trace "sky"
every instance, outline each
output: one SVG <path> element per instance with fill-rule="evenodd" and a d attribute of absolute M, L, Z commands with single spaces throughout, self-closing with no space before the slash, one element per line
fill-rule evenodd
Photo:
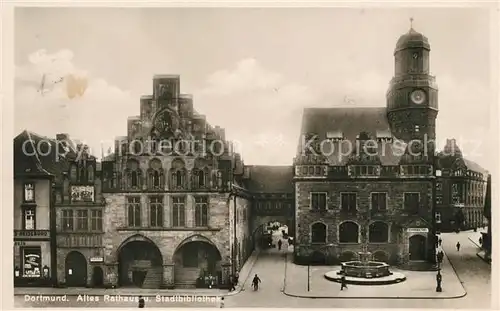
<path fill-rule="evenodd" d="M 414 19 L 413 28 L 427 36 L 431 45 L 430 67 L 439 87 L 439 111 L 437 123 L 438 145 L 443 146 L 447 138 L 455 138 L 467 157 L 488 169 L 494 164 L 486 139 L 491 136 L 490 123 L 490 107 L 495 99 L 491 84 L 489 11 L 476 8 L 409 8 L 405 9 L 349 8 L 273 8 L 260 9 L 239 8 L 17 8 L 15 14 L 15 62 L 16 68 L 14 114 L 15 133 L 27 129 L 42 135 L 54 137 L 56 133 L 66 133 L 89 144 L 96 156 L 101 156 L 101 145 L 105 154 L 115 137 L 126 135 L 127 116 L 139 115 L 140 95 L 152 95 L 152 79 L 154 74 L 180 74 L 182 93 L 193 94 L 195 110 L 206 115 L 209 123 L 225 128 L 227 137 L 238 142 L 246 165 L 290 165 L 296 152 L 303 107 L 367 106 L 385 106 L 385 94 L 394 71 L 393 51 L 398 37 L 410 29 L 410 16 Z M 69 80 L 59 81 L 60 77 L 71 77 L 73 81 L 85 81 L 82 92 L 68 98 Z M 43 95 L 38 91 L 45 74 Z"/>

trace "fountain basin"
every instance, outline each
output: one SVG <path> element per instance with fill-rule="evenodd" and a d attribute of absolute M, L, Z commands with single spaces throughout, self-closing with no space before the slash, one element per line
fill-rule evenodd
<path fill-rule="evenodd" d="M 347 276 L 361 278 L 378 278 L 388 276 L 392 274 L 389 270 L 389 265 L 385 263 L 381 262 L 369 261 L 364 262 L 360 261 L 350 261 L 341 263 L 341 269 L 338 273 L 342 275 Z"/>
<path fill-rule="evenodd" d="M 394 272 L 387 276 L 374 278 L 368 278 L 345 276 L 345 280 L 347 284 L 372 286 L 377 285 L 384 285 L 397 284 L 406 281 L 406 276 L 399 272 Z M 328 272 L 324 274 L 325 279 L 334 282 L 341 283 L 341 279 L 344 275 L 340 273 L 340 270 L 334 270 Z"/>

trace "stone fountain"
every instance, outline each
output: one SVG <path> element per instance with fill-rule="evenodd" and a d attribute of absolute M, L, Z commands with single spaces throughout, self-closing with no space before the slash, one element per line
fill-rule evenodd
<path fill-rule="evenodd" d="M 351 284 L 366 285 L 378 285 L 398 283 L 407 279 L 402 273 L 396 272 L 394 273 L 389 270 L 389 264 L 382 262 L 372 261 L 372 256 L 371 252 L 367 251 L 366 243 L 363 247 L 363 251 L 358 252 L 359 260 L 343 262 L 341 264 L 341 269 L 328 272 L 325 274 L 325 278 L 331 281 L 340 282 L 341 278 L 345 277 L 346 282 Z"/>

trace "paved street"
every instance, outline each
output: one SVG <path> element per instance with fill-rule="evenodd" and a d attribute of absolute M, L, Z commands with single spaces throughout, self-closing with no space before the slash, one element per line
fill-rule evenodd
<path fill-rule="evenodd" d="M 427 308 L 485 309 L 490 307 L 491 296 L 490 281 L 491 266 L 486 263 L 475 255 L 479 248 L 468 239 L 470 232 L 463 232 L 458 234 L 452 233 L 442 234 L 443 242 L 443 247 L 450 261 L 453 265 L 467 292 L 466 297 L 454 299 L 352 299 L 345 298 L 337 299 L 315 299 L 290 297 L 283 294 L 285 263 L 283 253 L 275 249 L 261 253 L 251 272 L 252 277 L 256 272 L 262 280 L 261 288 L 256 292 L 250 288 L 251 277 L 247 279 L 242 292 L 236 295 L 225 298 L 225 307 L 298 307 L 309 308 L 313 307 L 364 308 L 406 308 L 410 307 Z M 137 307 L 136 302 L 106 302 L 102 301 L 89 303 L 76 302 L 76 296 L 68 297 L 69 302 L 56 304 L 45 302 L 34 302 L 26 303 L 23 296 L 15 296 L 15 307 L 37 306 L 44 307 L 87 307 L 91 306 L 100 307 Z M 146 307 L 215 307 L 217 302 L 206 301 L 200 302 L 191 302 L 183 301 L 165 302 L 147 301 Z M 462 246 L 459 252 L 456 251 L 455 245 L 458 240 Z M 436 282 L 431 282 L 429 286 L 434 287 Z M 201 297 L 197 299 L 205 299 Z"/>

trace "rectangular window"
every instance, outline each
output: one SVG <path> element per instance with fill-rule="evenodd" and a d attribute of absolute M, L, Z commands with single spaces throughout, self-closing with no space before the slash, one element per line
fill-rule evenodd
<path fill-rule="evenodd" d="M 436 204 L 440 205 L 440 204 L 444 203 L 442 201 L 442 197 L 440 196 L 436 196 Z"/>
<path fill-rule="evenodd" d="M 63 210 L 62 213 L 62 230 L 65 231 L 73 231 L 74 229 L 73 214 L 73 210 Z"/>
<path fill-rule="evenodd" d="M 128 226 L 131 227 L 141 227 L 141 207 L 140 198 L 138 197 L 130 197 L 127 199 L 128 219 Z"/>
<path fill-rule="evenodd" d="M 195 200 L 195 226 L 198 227 L 208 227 L 208 198 L 206 197 L 196 197 Z"/>
<path fill-rule="evenodd" d="M 341 209 L 343 212 L 347 212 L 351 213 L 356 211 L 356 193 L 342 193 L 341 196 Z"/>
<path fill-rule="evenodd" d="M 41 247 L 25 247 L 21 249 L 22 255 L 22 259 L 23 263 L 22 268 L 22 273 L 23 277 L 33 278 L 37 278 L 41 277 L 42 267 Z"/>
<path fill-rule="evenodd" d="M 419 201 L 420 197 L 419 193 L 404 193 L 404 210 L 410 214 L 418 214 L 419 210 L 420 203 Z"/>
<path fill-rule="evenodd" d="M 437 224 L 441 223 L 441 214 L 440 212 L 436 212 L 435 215 L 435 221 Z"/>
<path fill-rule="evenodd" d="M 23 228 L 25 230 L 35 230 L 36 228 L 36 210 L 33 208 L 24 208 L 23 211 L 23 219 L 24 223 Z"/>
<path fill-rule="evenodd" d="M 443 185 L 442 181 L 437 181 L 436 184 L 436 190 L 437 192 L 441 192 L 443 189 Z"/>
<path fill-rule="evenodd" d="M 81 231 L 87 231 L 88 229 L 88 211 L 86 210 L 77 210 L 76 213 L 76 230 Z"/>
<path fill-rule="evenodd" d="M 185 198 L 183 197 L 173 197 L 173 206 L 172 211 L 173 209 L 172 222 L 172 226 L 175 227 L 184 227 L 185 225 Z"/>
<path fill-rule="evenodd" d="M 161 197 L 151 197 L 150 200 L 150 226 L 153 227 L 162 227 L 163 225 L 163 198 Z"/>
<path fill-rule="evenodd" d="M 315 174 L 318 175 L 322 175 L 322 167 L 320 166 L 316 166 L 315 169 Z"/>
<path fill-rule="evenodd" d="M 24 186 L 24 194 L 23 196 L 24 202 L 35 202 L 35 194 L 34 183 L 30 183 L 25 183 Z"/>
<path fill-rule="evenodd" d="M 103 231 L 103 226 L 102 211 L 100 210 L 91 210 L 91 230 L 94 231 Z"/>
<path fill-rule="evenodd" d="M 379 211 L 385 211 L 387 208 L 387 194 L 385 193 L 371 193 L 371 197 L 372 211 L 376 212 Z"/>
<path fill-rule="evenodd" d="M 311 209 L 316 210 L 326 210 L 326 193 L 311 193 Z"/>

